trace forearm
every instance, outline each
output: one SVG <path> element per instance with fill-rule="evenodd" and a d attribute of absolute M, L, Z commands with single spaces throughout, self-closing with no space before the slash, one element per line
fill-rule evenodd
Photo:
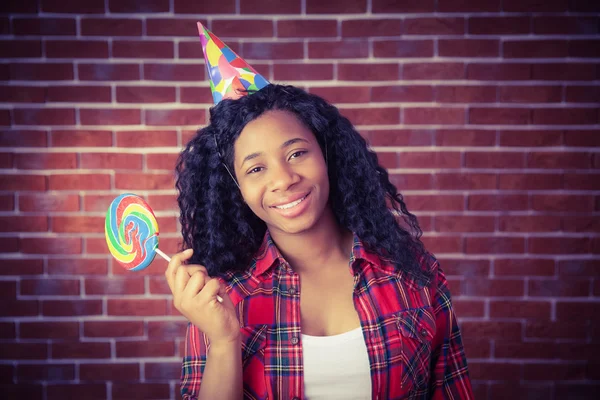
<path fill-rule="evenodd" d="M 243 386 L 242 373 L 241 346 L 239 339 L 237 343 L 221 347 L 211 346 L 207 354 L 206 364 L 200 387 L 198 399 L 203 400 L 213 399 L 232 400 L 239 400 L 243 398 L 242 384 Z"/>

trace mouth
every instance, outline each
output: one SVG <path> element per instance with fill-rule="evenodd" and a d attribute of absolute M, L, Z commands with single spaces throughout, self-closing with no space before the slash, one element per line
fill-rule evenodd
<path fill-rule="evenodd" d="M 288 210 L 293 208 L 297 206 L 301 203 L 309 196 L 311 192 L 308 192 L 307 194 L 300 198 L 294 201 L 284 204 L 273 206 L 270 207 L 273 208 L 281 210 Z"/>

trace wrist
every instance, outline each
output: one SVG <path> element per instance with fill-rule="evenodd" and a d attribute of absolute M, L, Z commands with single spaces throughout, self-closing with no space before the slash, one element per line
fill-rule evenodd
<path fill-rule="evenodd" d="M 227 339 L 222 339 L 215 341 L 211 341 L 210 346 L 210 353 L 227 354 L 233 352 L 239 352 L 241 347 L 240 335 L 239 334 L 233 338 Z"/>

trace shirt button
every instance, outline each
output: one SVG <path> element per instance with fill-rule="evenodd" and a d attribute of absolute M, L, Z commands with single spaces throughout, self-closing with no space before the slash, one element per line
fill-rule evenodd
<path fill-rule="evenodd" d="M 429 335 L 428 334 L 427 330 L 423 329 L 421 331 L 421 335 L 425 337 Z"/>
<path fill-rule="evenodd" d="M 291 339 L 291 343 L 294 345 L 298 344 L 299 340 L 297 336 L 293 336 Z"/>
<path fill-rule="evenodd" d="M 295 295 L 296 293 L 296 289 L 293 285 L 289 290 L 290 291 L 288 291 L 290 295 Z"/>
<path fill-rule="evenodd" d="M 300 398 L 298 397 L 293 397 L 292 400 L 300 400 Z"/>

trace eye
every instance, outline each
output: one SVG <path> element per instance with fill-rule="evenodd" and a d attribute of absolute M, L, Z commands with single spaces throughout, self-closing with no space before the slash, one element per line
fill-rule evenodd
<path fill-rule="evenodd" d="M 249 174 L 253 174 L 259 172 L 263 170 L 263 167 L 255 167 L 251 169 L 246 173 Z"/>
<path fill-rule="evenodd" d="M 302 150 L 294 152 L 290 155 L 290 159 L 297 158 L 307 153 L 307 151 Z"/>

